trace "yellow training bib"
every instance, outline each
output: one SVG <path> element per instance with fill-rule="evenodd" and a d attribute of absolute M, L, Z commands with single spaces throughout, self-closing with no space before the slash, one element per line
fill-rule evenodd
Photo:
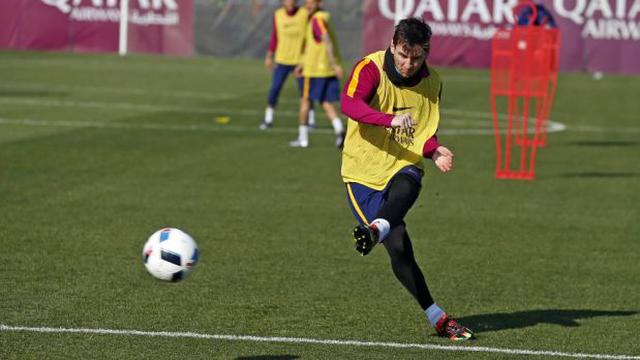
<path fill-rule="evenodd" d="M 336 64 L 340 64 L 340 53 L 336 35 L 330 20 L 330 14 L 325 11 L 321 10 L 314 13 L 309 21 L 306 32 L 305 47 L 305 52 L 303 62 L 303 73 L 304 77 L 330 77 L 337 76 L 331 64 L 327 51 L 327 47 L 324 41 L 318 41 L 314 38 L 313 27 L 314 19 L 318 19 L 325 33 L 327 33 L 331 41 Z"/>
<path fill-rule="evenodd" d="M 275 52 L 275 62 L 284 65 L 296 65 L 300 62 L 303 46 L 308 18 L 308 11 L 304 8 L 299 8 L 293 16 L 289 16 L 285 8 L 280 8 L 275 13 L 275 25 L 277 36 L 277 44 Z"/>
<path fill-rule="evenodd" d="M 409 113 L 418 124 L 408 129 L 390 128 L 360 123 L 349 118 L 342 158 L 342 177 L 344 182 L 356 182 L 377 190 L 382 190 L 396 173 L 406 166 L 413 165 L 424 170 L 422 150 L 426 141 L 436 133 L 439 121 L 439 100 L 441 81 L 437 72 L 429 68 L 430 75 L 413 87 L 401 88 L 394 85 L 383 70 L 385 51 L 380 51 L 367 56 L 362 62 L 374 62 L 380 73 L 380 81 L 375 95 L 369 104 L 372 108 L 388 114 L 400 114 Z M 352 79 L 357 79 L 359 74 L 354 74 L 363 66 L 357 66 Z"/>

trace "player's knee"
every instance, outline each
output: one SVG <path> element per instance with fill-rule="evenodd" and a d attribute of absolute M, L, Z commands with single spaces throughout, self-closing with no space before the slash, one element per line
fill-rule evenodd
<path fill-rule="evenodd" d="M 408 250 L 405 245 L 404 236 L 406 230 L 404 224 L 399 225 L 394 227 L 390 232 L 388 236 L 383 243 L 392 260 L 401 259 L 405 258 L 408 254 Z"/>

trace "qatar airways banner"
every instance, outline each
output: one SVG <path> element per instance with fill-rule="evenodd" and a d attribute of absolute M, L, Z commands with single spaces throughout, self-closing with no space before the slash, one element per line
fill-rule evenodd
<path fill-rule="evenodd" d="M 118 52 L 119 44 L 120 0 L 1 0 L 0 5 L 0 48 L 43 50 L 68 50 L 80 52 Z M 131 52 L 161 53 L 180 55 L 190 55 L 193 51 L 193 0 L 129 0 L 128 44 Z"/>
<path fill-rule="evenodd" d="M 394 24 L 406 17 L 423 17 L 431 26 L 434 34 L 430 62 L 439 65 L 478 67 L 490 67 L 491 39 L 496 29 L 514 24 L 512 12 L 518 1 L 514 0 L 374 0 L 364 9 L 363 30 L 364 49 L 366 53 L 387 47 L 392 36 Z M 561 34 L 561 58 L 560 65 L 562 70 L 584 70 L 635 74 L 640 73 L 640 0 L 540 0 L 553 15 Z"/>

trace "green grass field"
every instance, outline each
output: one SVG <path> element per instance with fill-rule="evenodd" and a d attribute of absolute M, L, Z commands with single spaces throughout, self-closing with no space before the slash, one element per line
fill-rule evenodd
<path fill-rule="evenodd" d="M 382 345 L 370 346 L 80 333 L 17 331 L 16 327 L 73 328 L 181 332 L 218 335 L 346 340 L 451 346 L 450 341 L 434 337 L 420 309 L 393 276 L 382 248 L 363 258 L 352 249 L 351 228 L 355 225 L 339 175 L 340 153 L 334 148 L 328 122 L 322 119 L 308 149 L 290 149 L 286 144 L 296 136 L 296 91 L 292 81 L 286 86 L 273 132 L 258 131 L 270 78 L 259 61 L 200 58 L 192 59 L 0 52 L 0 244 L 0 359 L 152 359 L 512 359 L 553 357 L 547 353 L 518 354 L 515 350 L 610 355 L 640 359 L 640 140 L 640 77 L 608 76 L 598 82 L 583 74 L 562 74 L 551 120 L 564 124 L 567 130 L 550 134 L 548 146 L 540 150 L 535 182 L 494 180 L 495 148 L 493 136 L 475 134 L 491 128 L 488 70 L 440 69 L 445 83 L 440 141 L 456 152 L 455 171 L 442 175 L 429 163 L 424 189 L 407 220 L 416 255 L 438 303 L 478 333 L 477 353 L 458 348 L 394 348 Z M 191 278 L 177 284 L 158 282 L 146 273 L 141 260 L 141 248 L 149 235 L 163 226 L 179 227 L 197 238 L 202 258 Z M 215 122 L 219 116 L 230 116 L 227 126 Z"/>

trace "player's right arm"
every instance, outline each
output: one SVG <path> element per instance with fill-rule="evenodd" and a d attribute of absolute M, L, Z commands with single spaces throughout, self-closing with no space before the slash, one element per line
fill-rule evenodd
<path fill-rule="evenodd" d="M 271 71 L 273 68 L 273 60 L 274 54 L 277 46 L 278 38 L 277 40 L 276 18 L 275 13 L 273 17 L 273 22 L 271 35 L 268 50 L 266 54 L 264 63 L 266 68 Z"/>
<path fill-rule="evenodd" d="M 356 64 L 343 90 L 341 98 L 341 108 L 343 113 L 355 121 L 366 124 L 388 127 L 398 127 L 403 128 L 410 127 L 416 124 L 409 114 L 403 114 L 397 115 L 384 113 L 372 108 L 369 103 L 375 94 L 380 82 L 380 73 L 377 66 L 370 60 L 366 58 Z"/>

